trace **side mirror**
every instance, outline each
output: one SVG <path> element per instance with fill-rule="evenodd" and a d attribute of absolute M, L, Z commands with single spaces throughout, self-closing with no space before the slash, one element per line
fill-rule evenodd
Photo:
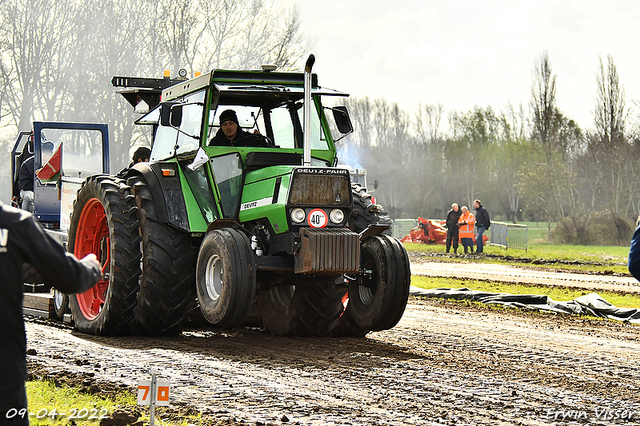
<path fill-rule="evenodd" d="M 178 128 L 180 127 L 182 119 L 182 105 L 174 103 L 166 103 L 162 104 L 160 112 L 161 118 L 161 125 L 166 126 Z"/>
<path fill-rule="evenodd" d="M 353 128 L 346 106 L 337 106 L 332 108 L 334 120 L 339 132 L 343 134 L 347 134 L 353 132 Z"/>
<path fill-rule="evenodd" d="M 375 179 L 374 182 L 374 190 L 377 190 L 379 185 L 379 183 L 377 179 Z"/>

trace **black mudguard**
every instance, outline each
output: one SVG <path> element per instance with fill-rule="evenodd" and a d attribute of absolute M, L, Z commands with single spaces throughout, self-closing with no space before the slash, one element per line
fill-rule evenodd
<path fill-rule="evenodd" d="M 135 164 L 129 171 L 126 177 L 129 178 L 135 174 L 142 175 L 148 184 L 152 195 L 157 217 L 152 218 L 161 223 L 167 223 L 172 225 L 179 229 L 190 232 L 186 204 L 181 186 L 178 167 L 176 163 L 163 162 L 149 163 L 143 163 Z M 173 169 L 175 173 L 171 176 L 164 176 L 161 169 Z"/>

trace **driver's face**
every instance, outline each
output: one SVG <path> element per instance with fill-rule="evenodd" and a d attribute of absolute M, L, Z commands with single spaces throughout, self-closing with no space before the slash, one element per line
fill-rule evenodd
<path fill-rule="evenodd" d="M 231 120 L 226 121 L 221 124 L 223 132 L 228 139 L 232 140 L 237 134 L 238 130 L 238 126 L 235 122 Z"/>

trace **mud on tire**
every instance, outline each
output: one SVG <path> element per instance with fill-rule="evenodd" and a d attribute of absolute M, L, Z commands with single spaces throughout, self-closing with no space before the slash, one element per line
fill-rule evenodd
<path fill-rule="evenodd" d="M 231 328 L 241 323 L 249 314 L 254 301 L 256 284 L 256 272 L 254 268 L 254 255 L 248 237 L 243 233 L 231 228 L 213 229 L 205 236 L 199 251 L 196 272 L 196 285 L 198 298 L 203 315 L 211 324 L 224 328 Z"/>
<path fill-rule="evenodd" d="M 370 276 L 361 276 L 349 283 L 349 299 L 346 309 L 340 319 L 340 323 L 334 332 L 335 336 L 363 337 L 370 331 L 377 331 L 389 329 L 395 326 L 401 318 L 404 312 L 409 295 L 410 279 L 410 269 L 408 256 L 403 246 L 394 238 L 384 235 L 368 237 L 362 244 L 361 257 L 362 268 L 371 272 Z"/>
<path fill-rule="evenodd" d="M 338 324 L 338 320 L 344 308 L 342 302 L 344 291 L 337 288 L 333 280 L 320 284 L 289 286 L 279 286 L 266 290 L 261 291 L 258 295 L 258 305 L 265 329 L 272 334 L 282 336 L 297 336 L 308 337 L 329 335 Z"/>
<path fill-rule="evenodd" d="M 119 335 L 126 334 L 136 305 L 136 297 L 139 287 L 138 282 L 140 275 L 140 236 L 137 210 L 129 187 L 121 180 L 105 174 L 91 177 L 83 183 L 75 202 L 70 224 L 68 250 L 80 258 L 94 252 L 109 274 L 108 281 L 104 279 L 86 293 L 71 296 L 69 302 L 76 329 L 82 332 L 99 335 Z"/>
<path fill-rule="evenodd" d="M 139 213 L 143 256 L 140 289 L 137 296 L 137 305 L 134 311 L 134 318 L 131 324 L 131 330 L 134 334 L 156 336 L 170 336 L 180 334 L 182 330 L 182 325 L 188 315 L 189 308 L 195 297 L 195 251 L 190 234 L 179 230 L 167 224 L 161 223 L 157 220 L 156 211 L 149 186 L 142 176 L 135 176 L 129 179 L 129 183 L 132 187 Z"/>

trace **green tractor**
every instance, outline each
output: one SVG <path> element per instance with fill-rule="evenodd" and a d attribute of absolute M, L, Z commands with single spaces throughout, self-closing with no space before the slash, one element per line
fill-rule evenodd
<path fill-rule="evenodd" d="M 104 280 L 87 293 L 69 297 L 76 328 L 83 332 L 105 335 L 132 333 L 157 336 L 178 334 L 194 307 L 210 324 L 228 329 L 258 316 L 269 333 L 290 336 L 363 336 L 371 330 L 391 329 L 401 318 L 408 299 L 410 280 L 409 260 L 406 251 L 396 239 L 383 234 L 387 227 L 377 224 L 376 214 L 368 215 L 368 223 L 354 220 L 354 198 L 348 170 L 337 167 L 335 140 L 353 131 L 346 107 L 323 107 L 322 97 L 349 95 L 317 85 L 317 76 L 311 73 L 314 59 L 311 55 L 303 73 L 277 72 L 267 67 L 261 71 L 218 70 L 169 86 L 161 80 L 114 77 L 113 82 L 132 105 L 148 104 L 150 111 L 135 123 L 152 126 L 153 142 L 150 162 L 135 164 L 123 178 L 100 174 L 87 179 L 78 193 L 71 220 L 68 249 L 80 257 L 93 251 L 104 265 Z M 244 138 L 225 139 L 219 116 L 230 115 Z"/>

